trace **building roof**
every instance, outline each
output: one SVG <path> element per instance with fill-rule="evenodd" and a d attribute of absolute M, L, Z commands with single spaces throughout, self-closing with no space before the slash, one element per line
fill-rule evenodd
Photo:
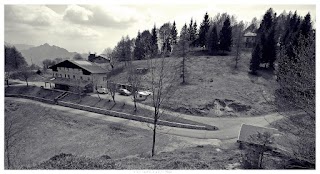
<path fill-rule="evenodd" d="M 72 60 L 71 62 L 75 63 L 77 65 L 82 68 L 87 70 L 88 71 L 92 73 L 107 73 L 108 71 L 107 69 L 103 68 L 100 66 L 92 62 L 86 61 L 87 60 L 78 61 Z"/>
<path fill-rule="evenodd" d="M 101 54 L 96 57 L 100 57 L 110 61 L 110 59 L 107 55 L 103 54 Z"/>
<path fill-rule="evenodd" d="M 244 37 L 256 37 L 257 35 L 257 34 L 252 32 L 248 32 L 244 34 Z"/>
<path fill-rule="evenodd" d="M 238 141 L 243 142 L 251 143 L 255 144 L 252 139 L 251 137 L 259 133 L 261 134 L 266 133 L 266 132 L 272 134 L 270 135 L 275 136 L 280 135 L 280 132 L 276 129 L 272 128 L 262 127 L 251 125 L 242 124 L 238 137 Z"/>
<path fill-rule="evenodd" d="M 66 60 L 50 67 L 50 69 L 57 68 L 55 67 L 60 67 L 60 65 L 64 65 L 69 64 L 70 66 L 70 63 L 76 65 L 76 66 L 85 70 L 91 73 L 96 74 L 106 73 L 110 71 L 109 70 L 98 65 L 92 62 L 85 60 Z"/>

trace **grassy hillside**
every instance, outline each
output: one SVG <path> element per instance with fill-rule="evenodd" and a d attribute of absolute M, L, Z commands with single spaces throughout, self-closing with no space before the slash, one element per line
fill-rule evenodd
<path fill-rule="evenodd" d="M 275 82 L 275 76 L 270 72 L 262 72 L 259 77 L 248 74 L 251 53 L 245 53 L 240 60 L 239 66 L 236 70 L 234 67 L 235 64 L 233 56 L 189 56 L 187 62 L 187 84 L 184 85 L 180 84 L 181 80 L 178 76 L 180 75 L 179 71 L 182 58 L 171 57 L 165 59 L 167 67 L 167 72 L 178 79 L 173 82 L 174 87 L 174 91 L 169 101 L 164 103 L 164 107 L 179 112 L 190 114 L 205 116 L 247 116 L 258 115 L 272 112 L 274 108 L 270 104 L 274 99 L 273 94 Z M 123 72 L 112 77 L 112 81 L 117 81 L 123 83 L 127 83 L 127 72 L 125 68 Z M 148 62 L 145 60 L 140 60 L 133 63 L 136 68 L 148 67 Z M 146 104 L 151 104 L 151 97 L 146 101 L 143 102 Z M 149 83 L 145 80 L 144 79 L 143 85 L 147 87 Z M 150 72 L 142 76 L 146 79 L 150 74 Z"/>
<path fill-rule="evenodd" d="M 162 170 L 165 169 L 170 170 L 178 169 L 182 170 L 183 169 L 223 169 L 240 168 L 240 151 L 236 149 L 231 149 L 225 150 L 212 146 L 208 145 L 206 146 L 201 146 L 185 148 L 177 150 L 170 152 L 163 152 L 153 157 L 148 157 L 138 156 L 126 158 L 118 159 L 111 159 L 103 157 L 91 158 L 82 157 L 69 154 L 61 154 L 51 158 L 48 160 L 38 165 L 31 167 L 31 169 L 134 169 L 138 170 L 143 169 L 158 169 Z"/>
<path fill-rule="evenodd" d="M 79 156 L 85 156 L 91 158 L 96 158 L 105 155 L 107 155 L 114 159 L 137 155 L 140 156 L 146 156 L 151 153 L 152 141 L 152 131 L 126 126 L 120 123 L 113 123 L 85 116 L 78 113 L 73 113 L 63 112 L 52 108 L 48 108 L 31 103 L 23 103 L 9 100 L 5 100 L 5 117 L 15 117 L 17 121 L 15 125 L 23 128 L 22 132 L 16 135 L 15 139 L 17 140 L 12 150 L 12 161 L 15 168 L 33 166 L 51 158 L 55 155 L 62 153 L 71 154 Z M 157 134 L 156 152 L 159 153 L 163 151 L 170 151 L 174 149 L 180 148 L 190 141 L 174 136 L 162 134 Z"/>

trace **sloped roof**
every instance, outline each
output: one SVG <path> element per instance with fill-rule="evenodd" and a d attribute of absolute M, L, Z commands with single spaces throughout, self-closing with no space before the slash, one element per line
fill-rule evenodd
<path fill-rule="evenodd" d="M 107 73 L 108 71 L 107 69 L 103 68 L 100 66 L 92 62 L 84 60 L 79 61 L 71 60 L 71 62 L 88 71 L 92 73 Z"/>
<path fill-rule="evenodd" d="M 253 37 L 257 36 L 257 34 L 252 32 L 248 32 L 244 34 L 244 37 Z"/>
<path fill-rule="evenodd" d="M 98 55 L 99 58 L 99 56 L 107 60 L 111 60 L 110 59 L 107 55 L 103 54 L 99 54 L 101 55 Z"/>
<path fill-rule="evenodd" d="M 238 139 L 238 141 L 244 142 L 253 143 L 251 140 L 251 136 L 255 135 L 259 133 L 262 134 L 266 132 L 271 134 L 272 135 L 276 135 L 280 133 L 277 129 L 272 128 L 262 127 L 251 125 L 242 124 L 239 134 Z"/>
<path fill-rule="evenodd" d="M 66 60 L 50 67 L 50 69 L 54 69 L 61 66 L 62 65 L 66 66 L 67 65 L 73 64 L 74 67 L 78 67 L 87 71 L 94 74 L 98 74 L 105 73 L 109 72 L 109 69 L 105 68 L 102 67 L 97 64 L 94 63 L 89 61 L 83 60 Z"/>

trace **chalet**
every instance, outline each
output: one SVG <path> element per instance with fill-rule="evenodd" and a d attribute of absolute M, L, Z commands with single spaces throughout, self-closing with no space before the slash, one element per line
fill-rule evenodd
<path fill-rule="evenodd" d="M 109 70 L 100 66 L 95 63 L 84 60 L 66 60 L 48 68 L 52 69 L 52 77 L 51 77 L 45 81 L 45 86 L 48 82 L 50 85 L 54 83 L 55 88 L 68 91 L 79 92 L 79 91 L 84 92 L 91 92 L 98 88 L 105 87 L 107 82 L 107 74 Z"/>
<path fill-rule="evenodd" d="M 246 48 L 253 48 L 253 47 L 255 43 L 257 34 L 252 32 L 247 32 L 243 35 L 244 41 L 244 43 Z"/>

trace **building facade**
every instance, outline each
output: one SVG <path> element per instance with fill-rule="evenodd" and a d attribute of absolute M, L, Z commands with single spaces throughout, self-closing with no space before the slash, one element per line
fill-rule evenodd
<path fill-rule="evenodd" d="M 249 32 L 245 33 L 243 37 L 244 39 L 244 43 L 246 48 L 253 48 L 255 44 L 256 40 L 256 38 L 257 34 L 252 32 Z"/>
<path fill-rule="evenodd" d="M 107 83 L 107 74 L 109 70 L 100 66 L 97 64 L 84 60 L 79 61 L 71 60 L 66 60 L 50 67 L 52 70 L 52 77 L 46 80 L 46 83 L 54 84 L 55 88 L 58 89 L 75 92 L 92 92 L 101 87 L 106 87 Z"/>

